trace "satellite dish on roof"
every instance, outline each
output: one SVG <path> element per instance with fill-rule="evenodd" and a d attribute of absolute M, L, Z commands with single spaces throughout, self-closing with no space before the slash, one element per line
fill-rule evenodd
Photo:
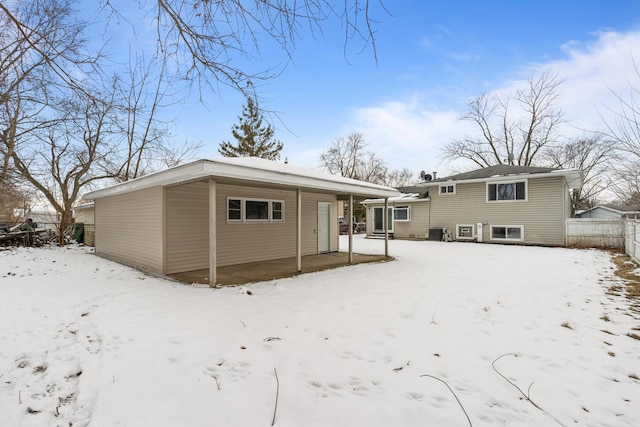
<path fill-rule="evenodd" d="M 424 170 L 420 172 L 420 178 L 424 181 L 430 181 L 433 179 L 432 176 L 433 175 L 427 174 Z"/>

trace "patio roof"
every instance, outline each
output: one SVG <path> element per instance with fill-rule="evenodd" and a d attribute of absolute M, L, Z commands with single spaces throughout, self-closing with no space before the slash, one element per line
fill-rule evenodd
<path fill-rule="evenodd" d="M 290 188 L 335 194 L 343 198 L 347 198 L 351 195 L 357 198 L 381 197 L 382 198 L 399 196 L 400 192 L 393 188 L 311 170 L 273 161 L 252 157 L 203 159 L 162 171 L 151 174 L 129 181 L 85 194 L 83 199 L 91 200 L 114 195 L 122 194 L 151 187 L 175 185 L 211 177 L 218 182 L 262 186 L 268 185 L 277 188 Z"/>

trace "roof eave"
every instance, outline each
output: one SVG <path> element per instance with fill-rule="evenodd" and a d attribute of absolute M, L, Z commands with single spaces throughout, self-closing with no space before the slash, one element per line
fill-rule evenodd
<path fill-rule="evenodd" d="M 460 180 L 441 180 L 419 183 L 418 186 L 430 187 L 445 184 L 454 184 L 504 181 L 510 179 L 532 179 L 561 176 L 564 176 L 570 189 L 582 187 L 583 182 L 582 171 L 575 169 L 565 169 L 542 173 L 517 174 L 505 175 L 498 175 L 489 177 Z"/>
<path fill-rule="evenodd" d="M 160 186 L 173 185 L 209 177 L 230 180 L 259 182 L 266 185 L 313 190 L 319 190 L 338 195 L 353 195 L 357 197 L 398 197 L 401 193 L 395 189 L 374 184 L 354 180 L 340 179 L 333 180 L 329 177 L 324 178 L 257 168 L 241 165 L 235 165 L 209 160 L 199 160 L 194 162 L 164 171 L 152 174 L 110 187 L 88 193 L 83 198 L 90 200 Z"/>

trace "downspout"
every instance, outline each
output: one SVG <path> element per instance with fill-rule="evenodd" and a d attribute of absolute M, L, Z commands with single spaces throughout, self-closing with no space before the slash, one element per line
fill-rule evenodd
<path fill-rule="evenodd" d="M 384 231 L 385 251 L 385 257 L 389 257 L 388 242 L 389 238 L 388 240 L 389 235 L 388 230 L 388 197 L 385 197 L 384 209 L 383 216 Z"/>
<path fill-rule="evenodd" d="M 348 260 L 349 264 L 353 264 L 353 199 L 353 194 L 350 194 L 349 199 L 349 219 L 348 223 L 349 227 L 348 234 L 348 247 L 349 245 L 348 254 Z"/>

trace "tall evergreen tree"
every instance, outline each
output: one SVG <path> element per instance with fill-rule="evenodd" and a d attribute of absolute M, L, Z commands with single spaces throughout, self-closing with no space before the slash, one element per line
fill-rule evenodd
<path fill-rule="evenodd" d="M 238 117 L 239 123 L 232 126 L 232 135 L 237 141 L 236 145 L 226 141 L 222 142 L 218 150 L 220 154 L 226 157 L 258 157 L 271 160 L 279 160 L 283 144 L 280 140 L 273 140 L 274 130 L 270 125 L 263 126 L 263 117 L 253 99 L 247 97 L 247 105 L 243 107 L 242 116 Z"/>

